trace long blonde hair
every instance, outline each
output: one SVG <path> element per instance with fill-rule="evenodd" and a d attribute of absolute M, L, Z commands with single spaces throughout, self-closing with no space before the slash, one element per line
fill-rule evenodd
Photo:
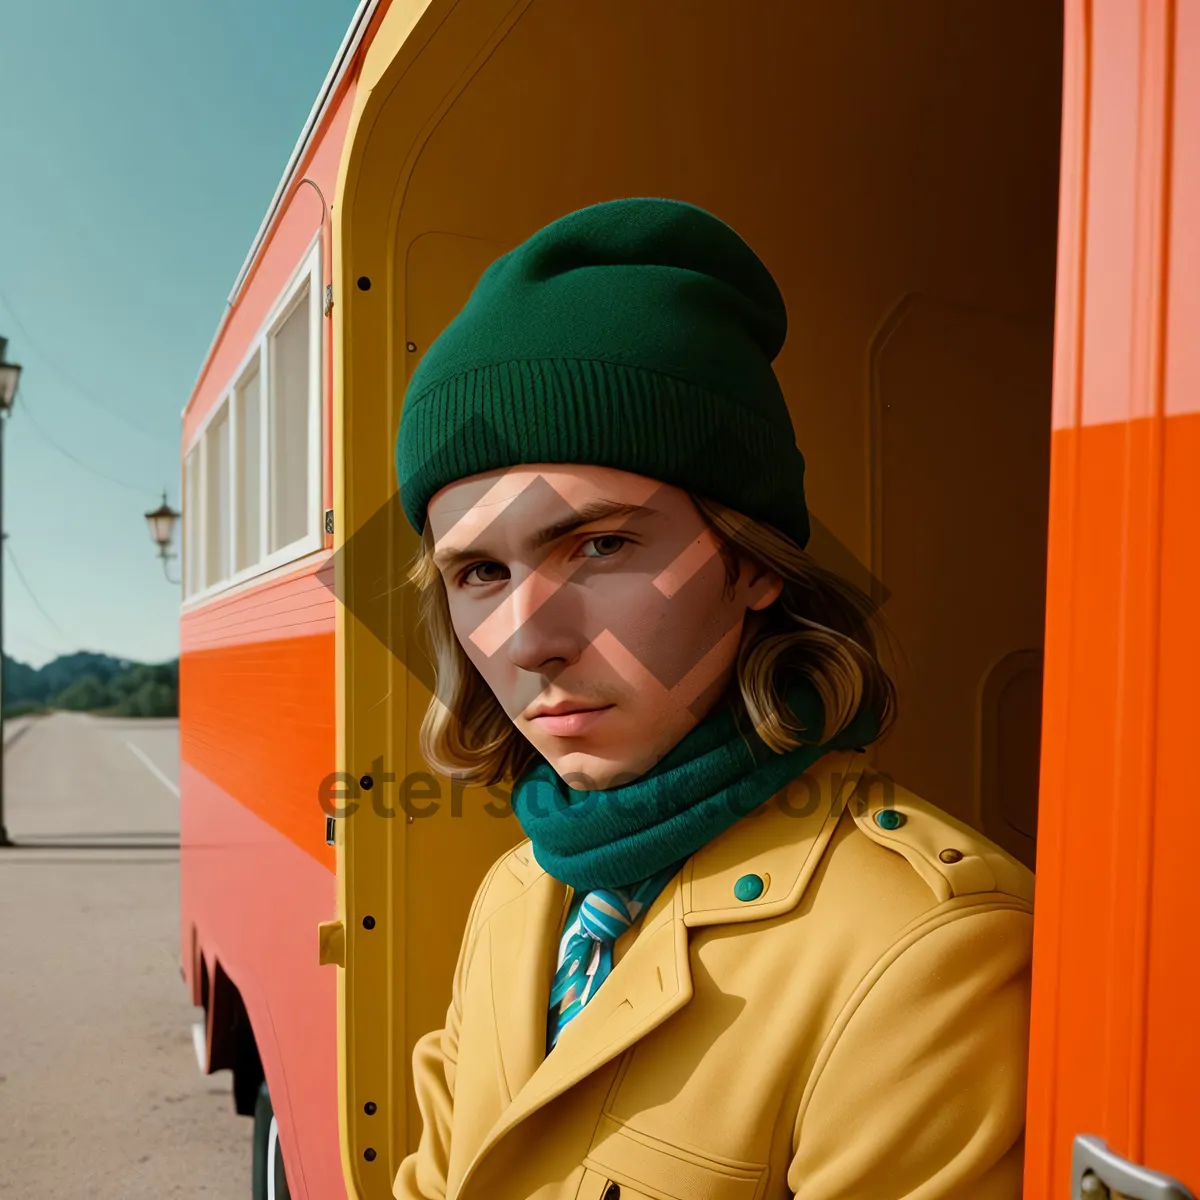
<path fill-rule="evenodd" d="M 719 540 L 730 583 L 736 578 L 739 560 L 747 558 L 778 574 L 784 582 L 780 597 L 764 610 L 747 614 L 729 698 L 739 704 L 765 743 L 780 753 L 812 739 L 800 737 L 780 690 L 784 675 L 799 672 L 813 684 L 823 704 L 826 724 L 818 741 L 825 742 L 843 731 L 863 705 L 878 717 L 880 737 L 893 725 L 896 706 L 895 684 L 880 659 L 880 643 L 888 634 L 873 603 L 859 588 L 820 566 L 796 543 L 770 525 L 745 516 L 722 504 L 693 495 L 691 499 Z M 421 751 L 433 769 L 485 787 L 516 778 L 537 752 L 518 731 L 461 647 L 452 626 L 444 582 L 432 559 L 433 543 L 428 523 L 408 578 L 419 589 L 419 620 L 436 673 L 436 689 L 419 730 Z"/>

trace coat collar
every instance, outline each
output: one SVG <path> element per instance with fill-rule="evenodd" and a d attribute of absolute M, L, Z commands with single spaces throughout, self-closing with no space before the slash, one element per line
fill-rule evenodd
<path fill-rule="evenodd" d="M 789 786 L 700 849 L 688 859 L 680 873 L 684 896 L 683 920 L 688 927 L 764 919 L 791 910 L 799 901 L 836 820 L 848 803 L 867 762 L 862 751 L 829 752 Z M 565 914 L 567 889 L 537 864 L 530 841 L 523 842 L 510 853 L 506 863 L 532 900 L 539 886 L 550 885 Z M 766 885 L 754 901 L 742 902 L 735 898 L 733 885 L 746 874 L 758 874 Z M 666 905 L 656 902 L 648 911 L 643 928 L 653 920 L 653 913 Z"/>
<path fill-rule="evenodd" d="M 545 1055 L 549 991 L 569 892 L 536 863 L 529 842 L 518 847 L 506 860 L 524 891 L 486 926 L 501 1076 L 508 1089 L 508 1106 L 486 1138 L 460 1182 L 460 1197 L 483 1158 L 505 1135 L 534 1112 L 613 1059 L 688 1003 L 693 993 L 688 948 L 690 928 L 766 919 L 789 912 L 799 904 L 866 762 L 861 752 L 836 752 L 823 756 L 803 777 L 695 853 L 644 914 L 638 935 L 595 995 L 561 1034 L 552 1054 Z M 738 880 L 753 873 L 765 884 L 758 898 L 741 902 L 733 890 Z"/>
<path fill-rule="evenodd" d="M 699 850 L 683 867 L 684 921 L 690 927 L 761 920 L 787 913 L 798 905 L 865 765 L 865 755 L 857 751 L 828 753 L 776 796 Z M 735 884 L 747 876 L 757 876 L 764 886 L 756 898 L 744 901 L 735 894 Z"/>

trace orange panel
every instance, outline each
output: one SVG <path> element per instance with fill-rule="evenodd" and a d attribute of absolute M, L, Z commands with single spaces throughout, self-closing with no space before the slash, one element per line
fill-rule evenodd
<path fill-rule="evenodd" d="M 313 634 L 334 632 L 336 621 L 333 587 L 333 566 L 327 553 L 308 561 L 302 569 L 228 596 L 220 596 L 183 615 L 180 632 L 182 653 L 236 643 L 297 638 Z"/>
<path fill-rule="evenodd" d="M 1200 210 L 1193 204 L 1200 175 L 1200 107 L 1192 67 L 1200 63 L 1200 23 L 1193 7 L 1155 0 L 1093 4 L 1077 0 L 1067 5 L 1061 226 L 1044 717 L 1026 1188 L 1030 1200 L 1069 1195 L 1072 1143 L 1079 1134 L 1099 1136 L 1115 1153 L 1200 1191 L 1200 1143 L 1194 1135 L 1200 1050 L 1190 966 L 1200 959 L 1200 934 L 1193 918 L 1196 870 L 1186 832 L 1193 805 L 1187 772 L 1200 718 L 1195 519 L 1200 507 L 1200 415 L 1191 381 L 1200 377 L 1195 276 Z"/>
<path fill-rule="evenodd" d="M 249 1015 L 276 1113 L 295 1200 L 345 1200 L 337 1126 L 336 974 L 317 962 L 316 925 L 336 916 L 336 879 L 331 871 L 265 824 L 219 786 L 185 763 L 182 769 L 180 892 L 183 945 L 190 946 L 194 929 L 207 966 L 218 964 L 238 989 Z"/>
<path fill-rule="evenodd" d="M 1089 144 L 1085 178 L 1087 215 L 1084 249 L 1087 289 L 1083 312 L 1082 368 L 1084 373 L 1083 416 L 1086 423 L 1121 420 L 1129 416 L 1129 381 L 1131 350 L 1131 317 L 1135 263 L 1134 224 L 1138 146 L 1138 5 L 1125 0 L 1096 6 L 1091 3 L 1090 44 Z"/>
<path fill-rule="evenodd" d="M 1175 23 L 1173 78 L 1173 152 L 1169 170 L 1170 268 L 1167 283 L 1166 337 L 1168 347 L 1177 346 L 1184 350 L 1195 339 L 1196 321 L 1200 314 L 1200 221 L 1194 218 L 1200 210 L 1200 7 L 1194 3 L 1177 4 L 1173 16 Z M 1168 354 L 1164 408 L 1167 415 L 1200 412 L 1200 355 L 1185 352 Z"/>
<path fill-rule="evenodd" d="M 1193 1137 L 1195 1081 L 1200 1075 L 1200 1038 L 1188 965 L 1200 960 L 1200 931 L 1193 920 L 1195 868 L 1186 829 L 1195 806 L 1188 776 L 1200 713 L 1200 633 L 1194 617 L 1200 570 L 1195 553 L 1194 519 L 1200 508 L 1200 414 L 1160 422 L 1152 419 L 1064 431 L 1055 434 L 1043 753 L 1026 1191 L 1031 1199 L 1069 1194 L 1070 1144 L 1077 1133 L 1101 1135 L 1118 1154 L 1180 1178 L 1195 1190 L 1200 1182 L 1200 1146 Z"/>
<path fill-rule="evenodd" d="M 184 653 L 180 662 L 180 722 L 182 759 L 330 869 L 335 870 L 334 848 L 324 843 L 324 816 L 318 797 L 322 780 L 335 770 L 334 683 L 335 657 L 333 633 L 253 643 Z"/>
<path fill-rule="evenodd" d="M 1056 433 L 1053 445 L 1049 575 L 1046 648 L 1043 751 L 1035 917 L 1035 1001 L 1031 1032 L 1030 1099 L 1026 1194 L 1031 1197 L 1069 1194 L 1061 1137 L 1055 1137 L 1054 1116 L 1067 1103 L 1077 1133 L 1099 1128 L 1101 1093 L 1095 1082 L 1106 1040 L 1084 1019 L 1083 1004 L 1102 1017 L 1093 1001 L 1104 985 L 1091 968 L 1106 958 L 1111 932 L 1097 907 L 1098 891 L 1077 879 L 1070 868 L 1077 865 L 1089 875 L 1094 864 L 1109 864 L 1120 842 L 1107 803 L 1111 793 L 1116 725 L 1116 674 L 1120 598 L 1107 569 L 1121 525 L 1119 480 L 1124 450 L 1124 427 L 1107 425 Z M 1034 1168 L 1053 1158 L 1058 1167 L 1052 1182 L 1034 1174 Z M 1087 502 L 1073 503 L 1076 490 Z"/>
<path fill-rule="evenodd" d="M 1200 1145 L 1195 1134 L 1200 1092 L 1200 1025 L 1197 1021 L 1195 968 L 1200 959 L 1200 931 L 1194 915 L 1197 893 L 1194 846 L 1190 832 L 1196 821 L 1195 781 L 1191 778 L 1200 723 L 1200 624 L 1197 620 L 1197 599 L 1200 595 L 1200 558 L 1197 554 L 1196 518 L 1200 511 L 1200 413 L 1167 420 L 1163 486 L 1162 581 L 1160 617 L 1161 656 L 1157 695 L 1157 759 L 1153 798 L 1153 833 L 1149 901 L 1152 918 L 1146 950 L 1147 1019 L 1144 1034 L 1144 1160 L 1181 1178 L 1200 1194 Z"/>
<path fill-rule="evenodd" d="M 1187 772 L 1200 718 L 1200 633 L 1194 620 L 1200 570 L 1196 555 L 1195 518 L 1200 509 L 1200 415 L 1193 382 L 1200 377 L 1196 269 L 1200 230 L 1200 98 L 1194 68 L 1200 65 L 1200 19 L 1194 7 L 1162 0 L 1067 3 L 1063 155 L 1045 689 L 1026 1190 L 1030 1200 L 1069 1195 L 1072 1140 L 1081 1133 L 1101 1137 L 1116 1154 L 1200 1190 L 1200 1143 L 1194 1134 L 1200 1050 L 1190 966 L 1200 959 L 1200 936 L 1193 918 L 1196 870 L 1186 832 L 1194 807 Z"/>

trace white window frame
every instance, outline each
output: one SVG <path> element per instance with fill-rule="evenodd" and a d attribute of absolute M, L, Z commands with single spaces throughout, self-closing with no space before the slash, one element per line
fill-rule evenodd
<path fill-rule="evenodd" d="M 213 405 L 204 422 L 204 435 L 200 443 L 200 491 L 201 525 L 204 535 L 200 544 L 200 580 L 205 581 L 207 576 L 209 541 L 207 534 L 209 487 L 210 460 L 208 452 L 211 439 L 207 435 L 212 425 L 223 410 L 227 410 L 227 421 L 234 419 L 230 396 L 227 392 Z M 232 512 L 231 495 L 226 495 L 225 516 L 228 535 L 233 526 L 231 519 Z M 231 478 L 233 470 L 233 428 L 229 427 L 229 464 Z M 205 590 L 215 592 L 225 585 L 227 581 L 222 579 L 211 585 L 205 584 Z"/>
<path fill-rule="evenodd" d="M 181 531 L 181 548 L 180 553 L 185 604 L 197 591 L 197 581 L 203 579 L 203 565 L 201 559 L 203 540 L 198 541 L 201 524 L 197 514 L 191 511 L 193 507 L 189 484 L 188 459 L 195 453 L 193 473 L 195 496 L 195 510 L 200 511 L 203 497 L 202 488 L 202 443 L 194 442 L 183 455 L 182 464 L 181 496 L 183 497 Z M 194 556 L 194 561 L 189 568 L 189 562 Z"/>
<path fill-rule="evenodd" d="M 231 378 L 195 430 L 184 451 L 184 459 L 197 446 L 199 483 L 196 510 L 187 522 L 184 536 L 199 539 L 197 579 L 203 581 L 206 574 L 208 475 L 206 431 L 224 405 L 228 405 L 230 428 L 230 493 L 227 514 L 232 575 L 211 585 L 191 589 L 184 598 L 188 608 L 323 549 L 324 386 L 321 245 L 318 233 L 251 342 Z M 271 501 L 272 442 L 271 433 L 274 396 L 271 386 L 270 339 L 293 313 L 306 282 L 308 286 L 310 400 L 308 450 L 309 508 L 307 529 L 301 538 L 268 553 L 273 517 Z M 240 501 L 239 386 L 258 356 L 260 399 L 260 501 L 259 560 L 239 571 L 236 566 Z"/>
<path fill-rule="evenodd" d="M 231 431 L 231 498 L 232 528 L 234 537 L 232 558 L 234 579 L 255 574 L 264 569 L 269 541 L 267 505 L 269 501 L 269 410 L 268 401 L 269 367 L 266 361 L 268 356 L 265 343 L 257 338 L 254 347 L 242 364 L 231 385 L 229 394 L 234 406 L 231 410 L 231 419 L 235 422 Z M 249 567 L 237 569 L 239 520 L 241 505 L 240 482 L 240 443 L 242 384 L 256 362 L 258 371 L 259 409 L 259 468 L 258 472 L 259 510 L 259 533 L 256 559 Z"/>

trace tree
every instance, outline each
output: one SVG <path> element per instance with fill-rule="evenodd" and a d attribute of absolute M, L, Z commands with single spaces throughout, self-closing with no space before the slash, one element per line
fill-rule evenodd
<path fill-rule="evenodd" d="M 85 674 L 65 687 L 52 701 L 54 706 L 70 710 L 83 711 L 104 707 L 111 703 L 111 696 L 108 688 L 95 674 Z"/>
<path fill-rule="evenodd" d="M 59 707 L 83 711 L 101 711 L 121 715 L 174 716 L 178 711 L 178 660 L 154 664 L 135 663 L 105 655 L 82 651 L 60 657 L 37 669 L 5 656 L 4 711 L 6 715 L 43 711 L 48 708 Z"/>
<path fill-rule="evenodd" d="M 152 717 L 177 716 L 177 697 L 175 689 L 167 682 L 149 678 L 144 680 L 132 694 L 127 695 L 117 704 L 116 713 L 120 715 Z"/>

